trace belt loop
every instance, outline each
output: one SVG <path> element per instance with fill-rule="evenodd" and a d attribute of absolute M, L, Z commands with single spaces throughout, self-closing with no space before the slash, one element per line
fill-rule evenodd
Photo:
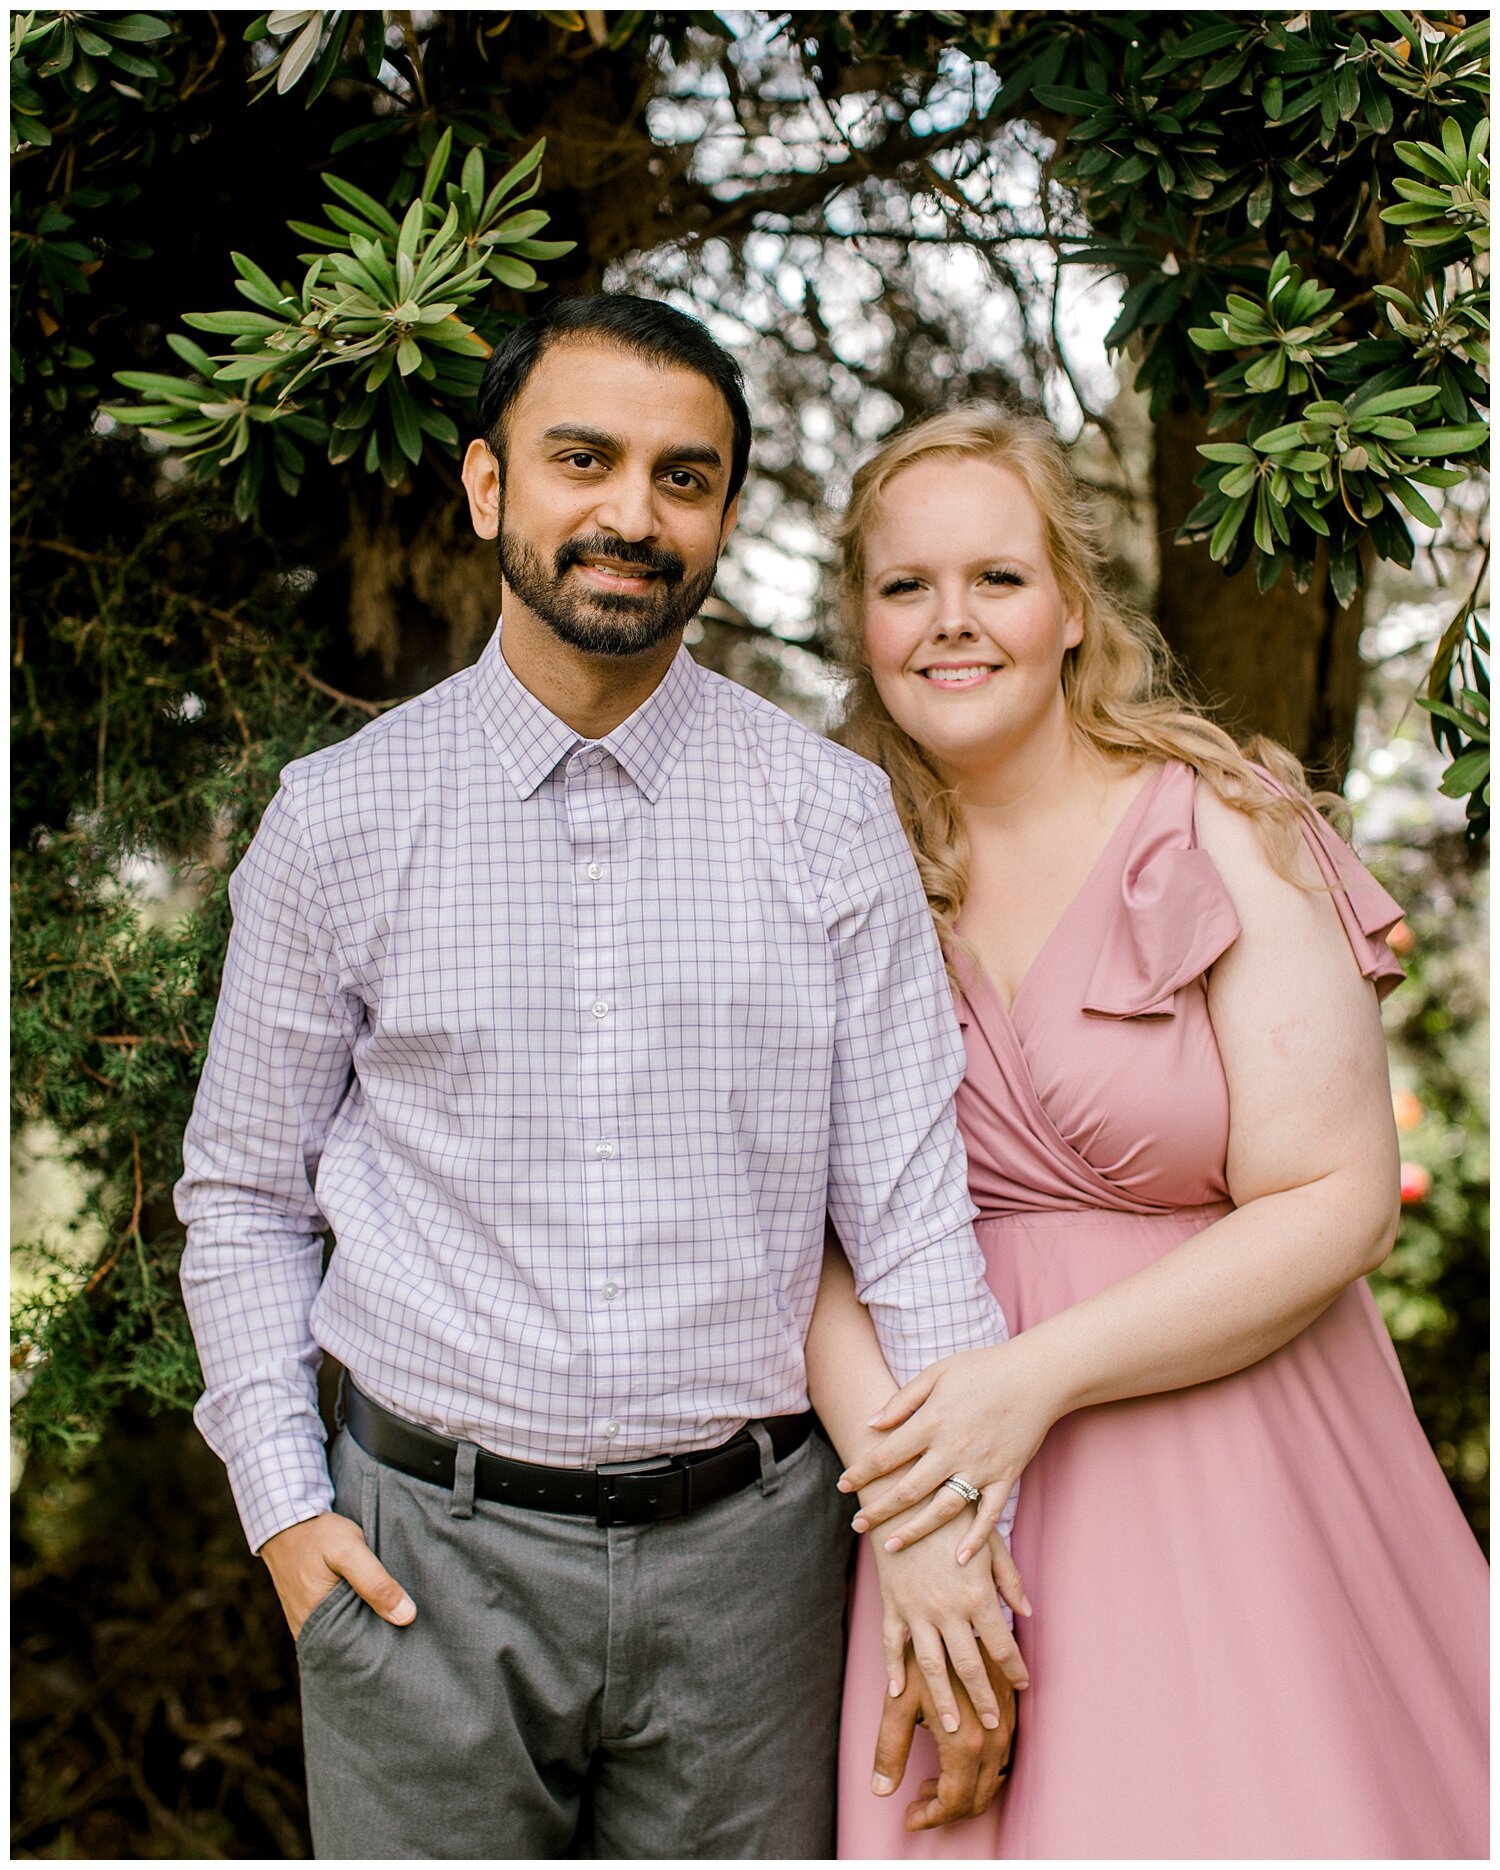
<path fill-rule="evenodd" d="M 777 1468 L 775 1453 L 770 1434 L 764 1423 L 760 1421 L 751 1421 L 745 1427 L 758 1447 L 760 1455 L 760 1472 L 758 1485 L 763 1497 L 774 1493 L 780 1485 L 781 1478 Z"/>
<path fill-rule="evenodd" d="M 473 1517 L 475 1495 L 475 1474 L 479 1447 L 471 1442 L 461 1442 L 456 1449 L 453 1492 L 449 1510 L 452 1517 L 465 1519 Z"/>

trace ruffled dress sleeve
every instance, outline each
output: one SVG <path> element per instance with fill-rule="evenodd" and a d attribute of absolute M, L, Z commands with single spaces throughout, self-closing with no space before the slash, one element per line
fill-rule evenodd
<path fill-rule="evenodd" d="M 1301 817 L 1302 832 L 1328 887 L 1361 973 L 1373 983 L 1381 1001 L 1404 979 L 1404 970 L 1385 939 L 1402 917 L 1403 909 L 1374 878 L 1334 829 L 1317 813 L 1307 813 Z M 1271 774 L 1257 766 L 1256 771 L 1270 789 L 1289 797 L 1286 789 Z"/>
<path fill-rule="evenodd" d="M 1121 871 L 1118 910 L 1106 920 L 1082 1005 L 1086 1013 L 1119 1019 L 1173 1016 L 1177 993 L 1204 975 L 1241 933 L 1234 904 L 1211 856 L 1198 845 L 1194 805 L 1196 775 L 1190 767 L 1175 763 L 1164 770 Z M 1403 970 L 1383 938 L 1401 917 L 1401 910 L 1321 817 L 1303 817 L 1301 830 L 1329 888 L 1358 966 L 1383 998 L 1403 977 Z M 1285 794 L 1285 787 L 1257 768 L 1268 788 Z"/>

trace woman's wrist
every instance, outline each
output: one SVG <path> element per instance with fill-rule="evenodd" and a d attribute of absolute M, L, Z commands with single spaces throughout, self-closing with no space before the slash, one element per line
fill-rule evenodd
<path fill-rule="evenodd" d="M 1049 1320 L 977 1355 L 994 1359 L 1004 1374 L 1004 1389 L 1007 1397 L 1024 1399 L 1024 1405 L 1039 1427 L 1038 1440 L 1061 1418 L 1079 1405 L 1079 1395 L 1072 1382 L 1069 1362 L 1061 1355 L 1056 1333 L 1051 1329 Z"/>

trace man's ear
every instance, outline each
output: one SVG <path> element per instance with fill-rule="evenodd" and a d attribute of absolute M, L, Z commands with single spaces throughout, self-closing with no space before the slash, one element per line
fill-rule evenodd
<path fill-rule="evenodd" d="M 482 539 L 495 539 L 499 532 L 502 481 L 499 464 L 485 440 L 475 438 L 468 446 L 462 467 L 462 479 L 467 493 L 471 520 L 475 532 Z"/>
<path fill-rule="evenodd" d="M 720 544 L 721 551 L 736 525 L 741 494 L 737 493 L 725 509 L 721 523 Z"/>

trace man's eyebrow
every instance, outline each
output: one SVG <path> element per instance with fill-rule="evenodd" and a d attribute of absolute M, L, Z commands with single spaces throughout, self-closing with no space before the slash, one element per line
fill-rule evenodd
<path fill-rule="evenodd" d="M 582 424 L 567 423 L 553 426 L 544 432 L 542 441 L 576 441 L 607 452 L 619 452 L 621 444 L 618 438 L 607 433 Z"/>
<path fill-rule="evenodd" d="M 623 444 L 619 437 L 583 424 L 567 423 L 552 426 L 543 432 L 543 442 L 576 442 L 603 452 L 617 454 L 623 451 Z M 659 452 L 659 460 L 721 469 L 724 464 L 722 454 L 710 444 L 699 442 L 686 442 L 669 446 Z"/>

